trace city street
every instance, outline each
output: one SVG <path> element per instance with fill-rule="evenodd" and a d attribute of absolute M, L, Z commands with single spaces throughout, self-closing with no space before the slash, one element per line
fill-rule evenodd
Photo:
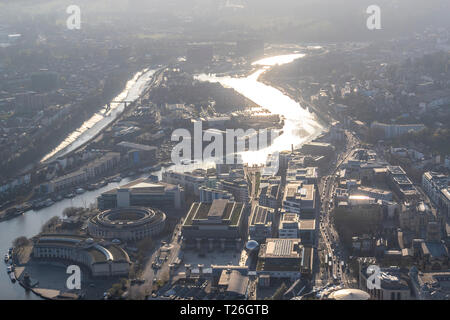
<path fill-rule="evenodd" d="M 329 257 L 327 263 L 331 263 L 331 269 L 325 270 L 321 270 L 321 274 L 325 275 L 325 280 L 328 281 L 328 279 L 337 283 L 341 283 L 348 287 L 349 285 L 349 280 L 346 271 L 347 259 L 347 255 L 342 247 L 340 243 L 338 234 L 335 230 L 331 215 L 332 215 L 332 202 L 335 185 L 335 178 L 340 167 L 351 154 L 354 149 L 359 143 L 356 137 L 346 130 L 347 145 L 343 153 L 339 154 L 335 165 L 329 174 L 323 177 L 319 185 L 319 191 L 321 195 L 322 205 L 320 219 L 320 232 L 321 240 L 324 246 L 324 254 Z M 316 280 L 316 286 L 319 286 L 319 282 Z M 325 284 L 321 280 L 320 284 Z"/>

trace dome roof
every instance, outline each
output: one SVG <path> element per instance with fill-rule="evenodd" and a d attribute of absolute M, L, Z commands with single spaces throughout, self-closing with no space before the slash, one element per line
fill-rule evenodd
<path fill-rule="evenodd" d="M 248 250 L 252 250 L 256 249 L 259 245 L 257 241 L 253 240 L 251 240 L 246 243 L 246 249 Z"/>
<path fill-rule="evenodd" d="M 329 295 L 329 299 L 338 300 L 367 300 L 371 297 L 370 296 L 367 292 L 357 289 L 342 289 L 334 292 Z"/>

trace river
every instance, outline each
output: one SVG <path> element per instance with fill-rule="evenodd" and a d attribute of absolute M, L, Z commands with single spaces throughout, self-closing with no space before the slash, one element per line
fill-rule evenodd
<path fill-rule="evenodd" d="M 298 103 L 274 88 L 258 81 L 258 77 L 274 65 L 288 63 L 303 56 L 303 54 L 291 54 L 272 57 L 253 62 L 256 70 L 246 77 L 219 76 L 202 74 L 195 77 L 202 81 L 219 82 L 224 86 L 232 88 L 262 107 L 273 113 L 279 114 L 285 117 L 285 124 L 283 130 L 283 134 L 276 138 L 271 146 L 263 150 L 242 153 L 243 161 L 250 164 L 259 163 L 264 163 L 267 156 L 275 151 L 280 151 L 290 149 L 292 144 L 296 147 L 320 134 L 324 129 L 313 114 L 301 107 Z M 37 211 L 30 211 L 19 217 L 0 223 L 0 254 L 5 254 L 15 238 L 22 236 L 31 237 L 39 233 L 43 224 L 54 216 L 61 216 L 64 209 L 71 206 L 88 207 L 91 203 L 95 203 L 97 196 L 106 191 L 129 182 L 132 178 L 127 178 L 118 183 L 112 183 L 100 189 L 93 191 L 89 191 L 72 199 L 66 199 L 50 207 Z M 123 110 L 123 104 L 111 106 L 111 116 L 104 116 L 101 112 L 97 113 L 75 132 L 68 136 L 59 146 L 43 159 L 44 161 L 67 153 L 74 150 L 94 137 L 120 114 Z M 134 100 L 138 98 L 150 81 L 156 70 L 145 70 L 135 75 L 129 82 L 125 90 L 114 100 Z M 10 280 L 4 264 L 4 270 L 0 272 L 0 299 L 41 299 L 31 293 L 27 293 L 17 282 L 13 284 Z M 204 161 L 200 163 L 173 166 L 167 169 L 184 172 L 196 168 L 208 168 L 215 164 L 210 161 Z M 161 170 L 155 174 L 161 177 Z"/>
<path fill-rule="evenodd" d="M 124 103 L 111 103 L 109 111 L 106 105 L 98 112 L 94 114 L 91 118 L 86 121 L 76 130 L 70 134 L 53 150 L 42 159 L 41 162 L 51 161 L 58 157 L 62 156 L 78 148 L 95 137 L 99 133 L 111 123 L 124 111 L 125 105 Z M 156 70 L 150 70 L 146 69 L 135 74 L 133 78 L 127 82 L 124 90 L 111 101 L 135 101 L 144 91 Z"/>
<path fill-rule="evenodd" d="M 272 144 L 267 148 L 261 150 L 244 152 L 241 154 L 243 163 L 254 164 L 263 164 L 268 155 L 272 154 L 276 151 L 290 150 L 292 144 L 295 148 L 319 135 L 324 129 L 323 125 L 319 123 L 315 115 L 302 108 L 299 103 L 287 96 L 279 90 L 263 83 L 257 80 L 261 75 L 275 65 L 282 65 L 304 57 L 304 54 L 294 54 L 282 55 L 261 59 L 252 64 L 257 69 L 247 77 L 239 77 L 229 76 L 219 77 L 209 74 L 200 74 L 195 77 L 201 81 L 217 82 L 226 87 L 232 88 L 254 102 L 262 108 L 274 114 L 278 114 L 284 117 L 285 121 L 282 134 L 274 140 Z"/>

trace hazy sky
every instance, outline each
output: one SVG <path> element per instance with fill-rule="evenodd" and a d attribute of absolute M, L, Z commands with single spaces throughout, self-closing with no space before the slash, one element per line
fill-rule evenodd
<path fill-rule="evenodd" d="M 368 16 L 365 11 L 369 5 L 375 4 L 381 7 L 381 18 L 383 30 L 379 34 L 393 35 L 409 33 L 422 30 L 430 24 L 450 27 L 450 0 L 0 0 L 0 21 L 6 21 L 28 15 L 56 15 L 62 18 L 66 16 L 65 10 L 70 3 L 80 5 L 86 23 L 94 23 L 111 17 L 115 19 L 135 17 L 152 27 L 154 21 L 166 18 L 174 26 L 186 26 L 186 20 L 198 28 L 227 29 L 255 30 L 276 38 L 281 33 L 293 38 L 298 34 L 300 38 L 306 36 L 311 38 L 322 37 L 336 38 L 343 34 L 354 34 L 364 38 L 366 30 L 365 23 Z"/>

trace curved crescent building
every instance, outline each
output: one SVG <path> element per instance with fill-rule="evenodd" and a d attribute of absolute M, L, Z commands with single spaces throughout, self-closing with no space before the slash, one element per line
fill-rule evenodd
<path fill-rule="evenodd" d="M 157 235 L 163 231 L 165 224 L 166 216 L 162 211 L 153 208 L 135 207 L 126 207 L 107 210 L 100 213 L 90 219 L 88 225 L 88 231 L 90 235 L 97 238 L 110 239 L 119 239 L 125 241 L 133 241 Z"/>
<path fill-rule="evenodd" d="M 127 253 L 120 247 L 104 241 L 99 242 L 92 239 L 77 235 L 59 234 L 44 234 L 34 239 L 33 253 L 33 257 L 37 259 L 52 260 L 63 260 L 81 264 L 90 269 L 93 276 L 115 276 L 128 275 L 131 262 Z"/>

